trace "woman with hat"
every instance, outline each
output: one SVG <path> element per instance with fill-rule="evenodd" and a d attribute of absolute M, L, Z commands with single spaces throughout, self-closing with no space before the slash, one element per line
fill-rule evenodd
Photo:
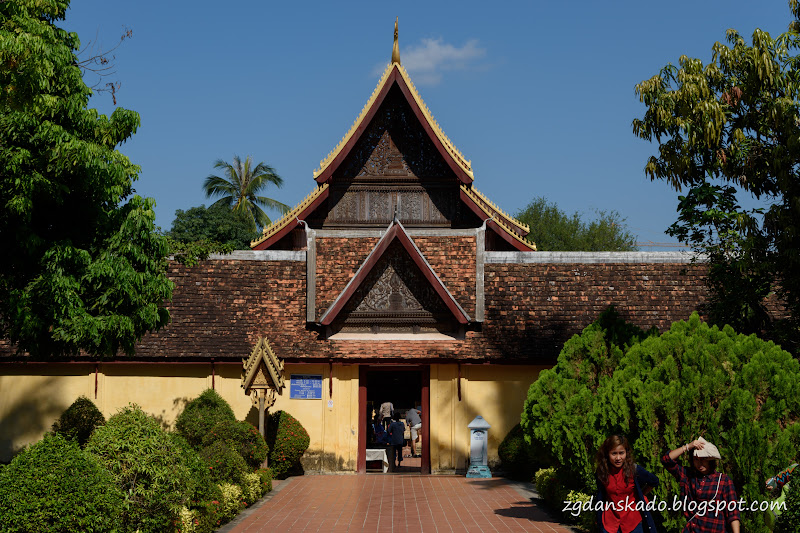
<path fill-rule="evenodd" d="M 735 489 L 732 481 L 728 476 L 716 471 L 717 461 L 722 459 L 716 446 L 701 437 L 664 455 L 661 460 L 664 465 L 679 483 L 684 516 L 688 519 L 682 533 L 724 533 L 728 526 L 733 533 L 740 533 L 740 520 Z M 687 469 L 675 461 L 679 456 L 691 452 L 691 466 Z"/>

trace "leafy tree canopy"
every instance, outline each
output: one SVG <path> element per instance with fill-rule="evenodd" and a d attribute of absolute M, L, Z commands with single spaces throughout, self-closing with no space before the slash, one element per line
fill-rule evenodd
<path fill-rule="evenodd" d="M 225 205 L 215 204 L 207 208 L 203 205 L 185 210 L 177 210 L 175 218 L 168 236 L 181 243 L 188 243 L 199 241 L 216 242 L 230 246 L 234 249 L 249 249 L 250 242 L 257 238 L 258 234 L 252 230 L 251 221 L 246 214 L 238 211 L 233 211 Z"/>
<path fill-rule="evenodd" d="M 537 197 L 527 206 L 516 214 L 516 218 L 531 227 L 527 239 L 536 243 L 538 251 L 629 251 L 636 250 L 636 237 L 627 229 L 624 218 L 615 211 L 608 212 L 602 211 L 597 212 L 597 219 L 586 223 L 577 212 L 569 216 L 554 203 L 549 202 L 543 197 Z"/>
<path fill-rule="evenodd" d="M 745 332 L 771 331 L 777 339 L 777 325 L 771 322 L 762 302 L 772 290 L 784 300 L 792 317 L 788 337 L 796 337 L 800 308 L 800 174 L 800 130 L 798 126 L 800 79 L 798 57 L 800 9 L 796 0 L 788 3 L 794 19 L 787 32 L 775 38 L 760 30 L 755 31 L 749 44 L 736 30 L 727 31 L 727 44 L 714 43 L 711 61 L 704 65 L 701 60 L 681 55 L 677 66 L 668 64 L 660 73 L 638 84 L 635 90 L 646 107 L 644 117 L 633 121 L 633 132 L 643 139 L 658 142 L 658 154 L 650 157 L 644 170 L 651 180 L 665 180 L 684 194 L 679 195 L 678 219 L 667 232 L 708 255 L 711 268 L 709 279 L 712 296 L 710 318 L 718 324 L 728 323 Z M 764 201 L 765 209 L 744 209 L 736 200 L 737 189 Z"/>
<path fill-rule="evenodd" d="M 140 170 L 115 148 L 132 136 L 140 124 L 139 114 L 118 107 L 109 118 L 87 107 L 91 91 L 84 83 L 75 53 L 80 47 L 78 36 L 55 26 L 68 9 L 69 0 L 17 0 L 0 3 L 0 245 L 4 251 L 0 267 L 0 334 L 34 356 L 68 355 L 83 350 L 95 355 L 113 355 L 120 349 L 132 354 L 135 342 L 146 332 L 164 326 L 170 317 L 162 303 L 171 296 L 172 284 L 166 276 L 167 239 L 155 232 L 153 200 L 135 196 L 132 185 Z"/>
<path fill-rule="evenodd" d="M 220 159 L 216 161 L 214 167 L 223 171 L 222 176 L 210 175 L 206 178 L 203 187 L 208 197 L 221 196 L 214 205 L 224 205 L 235 211 L 247 214 L 252 230 L 256 231 L 258 226 L 265 227 L 271 224 L 271 220 L 262 207 L 278 211 L 283 214 L 289 210 L 289 206 L 271 198 L 258 195 L 271 185 L 280 188 L 283 184 L 283 179 L 276 173 L 274 169 L 263 162 L 254 165 L 249 155 L 243 162 L 237 154 L 231 164 Z"/>

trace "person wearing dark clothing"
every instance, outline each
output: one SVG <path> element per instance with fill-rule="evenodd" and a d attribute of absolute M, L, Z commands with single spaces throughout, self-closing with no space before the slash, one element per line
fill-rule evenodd
<path fill-rule="evenodd" d="M 684 515 L 688 520 L 682 533 L 724 533 L 728 531 L 740 533 L 740 517 L 738 508 L 728 505 L 729 502 L 737 502 L 737 497 L 733 483 L 727 475 L 716 472 L 716 461 L 722 459 L 716 446 L 701 437 L 669 452 L 661 458 L 661 462 L 679 483 L 681 499 L 697 503 L 713 502 L 715 511 L 694 512 L 684 509 Z M 687 469 L 675 461 L 684 452 L 692 452 L 691 467 Z"/>
<path fill-rule="evenodd" d="M 393 452 L 390 461 L 394 463 L 396 457 L 397 467 L 399 467 L 402 460 L 402 452 L 404 441 L 405 425 L 400 420 L 400 414 L 394 413 L 393 421 L 390 425 L 388 431 L 390 442 Z"/>

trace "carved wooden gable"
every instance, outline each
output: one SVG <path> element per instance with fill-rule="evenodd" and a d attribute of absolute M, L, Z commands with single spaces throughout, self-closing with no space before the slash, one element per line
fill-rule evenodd
<path fill-rule="evenodd" d="M 334 331 L 367 333 L 394 332 L 422 333 L 431 332 L 450 332 L 456 330 L 457 326 L 452 314 L 407 252 L 399 242 L 395 241 L 389 247 L 346 304 L 333 325 Z"/>
<path fill-rule="evenodd" d="M 390 91 L 357 143 L 333 175 L 330 194 L 325 209 L 320 209 L 312 220 L 318 227 L 386 226 L 396 213 L 405 226 L 450 227 L 471 215 L 463 208 L 459 198 L 459 182 L 430 139 L 399 89 L 395 86 Z"/>

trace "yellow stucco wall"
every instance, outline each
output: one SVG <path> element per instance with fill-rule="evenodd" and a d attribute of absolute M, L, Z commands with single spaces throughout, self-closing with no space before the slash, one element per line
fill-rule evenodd
<path fill-rule="evenodd" d="M 479 414 L 491 425 L 488 442 L 490 467 L 496 465 L 499 460 L 497 450 L 504 437 L 519 421 L 529 386 L 547 366 L 495 365 L 461 365 L 461 399 L 458 395 L 458 364 L 431 365 L 430 401 L 431 409 L 431 471 L 443 473 L 466 470 L 469 452 L 469 435 L 468 424 Z"/>
<path fill-rule="evenodd" d="M 79 396 L 84 395 L 93 400 L 106 418 L 130 403 L 135 403 L 170 427 L 187 402 L 212 386 L 212 368 L 210 363 L 180 364 L 91 363 L 87 364 L 0 364 L 0 461 L 8 461 L 22 446 L 37 441 L 67 407 Z M 543 367 L 486 365 L 461 365 L 461 399 L 458 398 L 458 366 L 454 364 L 431 365 L 430 382 L 431 467 L 433 472 L 450 472 L 466 469 L 469 444 L 468 423 L 479 413 L 491 424 L 488 443 L 490 465 L 497 462 L 497 447 L 509 430 L 517 423 L 528 388 Z M 299 420 L 309 433 L 310 444 L 302 463 L 307 471 L 355 471 L 358 451 L 358 401 L 359 365 L 287 364 L 285 369 L 286 387 L 270 411 L 285 410 Z M 258 425 L 258 412 L 241 388 L 241 365 L 217 363 L 214 367 L 213 386 L 231 405 L 237 417 Z M 313 374 L 322 376 L 322 400 L 289 399 L 291 374 Z"/>

